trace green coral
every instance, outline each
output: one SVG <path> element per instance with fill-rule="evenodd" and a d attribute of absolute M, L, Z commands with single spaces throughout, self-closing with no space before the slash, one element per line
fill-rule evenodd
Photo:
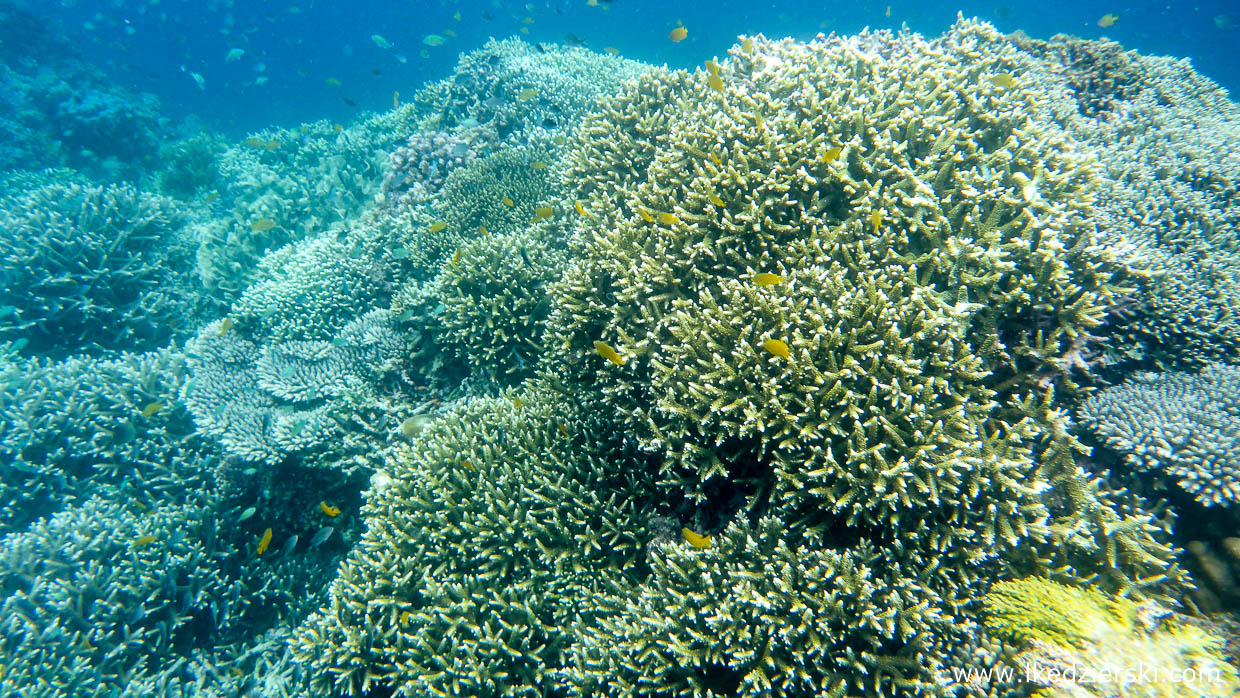
<path fill-rule="evenodd" d="M 1038 696 L 1089 697 L 1116 696 L 1151 697 L 1191 695 L 1202 696 L 1231 696 L 1240 690 L 1240 676 L 1222 655 L 1224 640 L 1209 629 L 1180 620 L 1154 604 L 1113 597 L 1096 590 L 1073 587 L 1042 578 L 1028 578 L 997 583 L 983 599 L 985 626 L 997 635 L 1028 648 L 1015 660 L 1030 683 L 1046 686 Z"/>
<path fill-rule="evenodd" d="M 319 689 L 348 693 L 390 690 L 396 695 L 453 694 L 520 696 L 544 695 L 550 674 L 563 665 L 566 649 L 574 640 L 573 623 L 598 614 L 597 595 L 610 581 L 636 575 L 642 565 L 641 548 L 650 512 L 644 496 L 650 481 L 642 462 L 615 452 L 618 437 L 582 406 L 577 409 L 562 395 L 542 387 L 523 392 L 466 401 L 425 429 L 404 455 L 390 459 L 387 468 L 376 475 L 369 497 L 370 527 L 344 564 L 332 588 L 333 603 L 317 612 L 298 630 L 294 648 L 300 660 L 310 665 Z"/>

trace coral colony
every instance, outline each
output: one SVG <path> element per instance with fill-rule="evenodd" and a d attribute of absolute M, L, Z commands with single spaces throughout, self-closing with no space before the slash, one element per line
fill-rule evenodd
<path fill-rule="evenodd" d="M 585 49 L 502 40 L 463 55 L 454 73 L 380 115 L 258 132 L 235 144 L 201 133 L 180 141 L 155 131 L 148 102 L 122 100 L 104 85 L 63 105 L 58 117 L 76 122 L 74 151 L 111 142 L 109 173 L 158 160 L 156 175 L 115 184 L 66 155 L 5 176 L 0 217 L 10 240 L 0 255 L 1 494 L 0 694 L 28 696 L 1024 696 L 1186 695 L 1168 676 L 1200 673 L 1196 696 L 1229 696 L 1240 690 L 1223 629 L 1199 602 L 1240 558 L 1187 556 L 1162 493 L 1210 511 L 1235 505 L 1240 467 L 1236 306 L 1240 295 L 1240 112 L 1219 88 L 1184 63 L 1068 36 L 1039 42 L 963 18 L 940 38 L 882 31 L 801 41 L 746 37 L 697 71 L 668 70 Z M 1052 679 L 1080 668 L 1162 672 L 1130 694 L 1122 680 L 1067 684 Z M 32 120 L 11 147 L 48 151 Z"/>

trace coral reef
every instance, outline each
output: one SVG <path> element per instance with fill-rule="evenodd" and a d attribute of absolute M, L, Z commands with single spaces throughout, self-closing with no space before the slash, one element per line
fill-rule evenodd
<path fill-rule="evenodd" d="M 1134 52 L 1124 50 L 1120 44 L 1106 39 L 1090 40 L 1070 35 L 1056 34 L 1046 41 L 1033 39 L 1019 32 L 1012 34 L 1012 41 L 1023 50 L 1043 59 L 1052 65 L 1066 86 L 1071 89 L 1080 112 L 1084 117 L 1103 118 L 1121 102 L 1131 100 L 1147 86 L 1140 65 L 1140 57 Z"/>
<path fill-rule="evenodd" d="M 1231 696 L 1240 690 L 1240 678 L 1222 654 L 1223 639 L 1210 630 L 1184 621 L 1154 603 L 1112 597 L 1092 589 L 1079 589 L 1039 577 L 997 583 L 983 600 L 986 625 L 994 633 L 1028 648 L 1014 660 L 1029 683 L 1043 687 L 1038 696 L 1065 698 L 1100 698 L 1107 696 L 1171 697 L 1176 696 Z"/>
<path fill-rule="evenodd" d="M 160 158 L 162 166 L 156 177 L 159 189 L 168 196 L 185 199 L 219 184 L 219 173 L 217 167 L 217 158 L 227 146 L 222 137 L 204 132 L 182 140 L 165 144 L 161 149 Z"/>
<path fill-rule="evenodd" d="M 195 309 L 193 294 L 196 288 L 187 271 L 190 250 L 181 236 L 182 214 L 172 200 L 140 192 L 129 185 L 98 186 L 83 182 L 65 171 L 51 171 L 40 174 L 6 177 L 4 194 L 0 199 L 0 228 L 5 229 L 8 242 L 0 259 L 0 303 L 8 314 L 0 320 L 0 338 L 25 341 L 26 352 L 61 357 L 76 352 L 104 353 L 110 351 L 156 349 L 176 335 Z"/>
<path fill-rule="evenodd" d="M 596 417 L 598 405 L 586 406 L 545 387 L 535 387 L 518 394 L 468 400 L 427 427 L 403 454 L 394 455 L 372 481 L 367 504 L 369 527 L 332 584 L 332 600 L 298 628 L 294 645 L 297 658 L 309 666 L 316 688 L 347 694 L 390 692 L 399 695 L 543 695 L 575 637 L 575 624 L 600 614 L 598 594 L 612 581 L 636 574 L 643 563 L 642 544 L 648 534 L 650 470 L 639 460 L 616 452 L 622 436 Z"/>
<path fill-rule="evenodd" d="M 495 139 L 493 132 L 481 127 L 469 128 L 458 128 L 451 131 L 427 130 L 413 133 L 405 144 L 391 154 L 388 170 L 384 177 L 383 190 L 388 201 L 395 206 L 404 207 L 423 202 L 438 194 L 450 172 L 476 159 Z"/>
<path fill-rule="evenodd" d="M 414 98 L 416 102 L 430 107 L 438 116 L 442 127 L 484 125 L 493 129 L 500 138 L 516 143 L 525 140 L 527 130 L 540 128 L 558 130 L 571 128 L 599 98 L 614 92 L 623 81 L 637 76 L 649 68 L 641 63 L 580 48 L 550 45 L 532 45 L 517 38 L 492 40 L 477 50 L 463 54 L 452 76 L 427 86 Z"/>
<path fill-rule="evenodd" d="M 1090 397 L 1079 407 L 1080 423 L 1093 429 L 1109 447 L 1122 452 L 1130 465 L 1143 470 L 1160 470 L 1172 478 L 1185 490 L 1205 505 L 1229 504 L 1240 500 L 1240 367 L 1210 364 L 1194 375 L 1185 373 L 1137 374 L 1122 385 L 1106 389 Z"/>
<path fill-rule="evenodd" d="M 407 349 L 404 338 L 394 329 L 389 311 L 376 309 L 349 323 L 330 339 L 298 340 L 260 344 L 242 337 L 240 329 L 230 329 L 223 320 L 210 323 L 187 346 L 191 376 L 181 396 L 200 430 L 218 441 L 227 453 L 250 462 L 274 465 L 294 455 L 302 463 L 347 469 L 364 465 L 393 426 L 385 398 Z"/>

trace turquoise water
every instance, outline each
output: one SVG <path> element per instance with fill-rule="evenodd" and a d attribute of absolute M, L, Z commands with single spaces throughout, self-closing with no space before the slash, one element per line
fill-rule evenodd
<path fill-rule="evenodd" d="M 64 1 L 0 6 L 0 655 L 0 696 L 1005 696 L 1050 695 L 1236 695 L 1240 556 L 1240 163 L 1234 2 L 1179 6 L 661 5 L 631 2 L 283 4 Z"/>

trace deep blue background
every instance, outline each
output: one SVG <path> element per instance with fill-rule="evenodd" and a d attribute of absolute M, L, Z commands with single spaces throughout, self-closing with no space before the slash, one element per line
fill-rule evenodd
<path fill-rule="evenodd" d="M 266 125 L 289 125 L 317 119 L 347 120 L 363 110 L 389 108 L 394 90 L 407 99 L 424 81 L 448 74 L 460 53 L 479 46 L 489 37 L 517 36 L 524 27 L 532 41 L 561 42 L 569 32 L 597 51 L 611 45 L 630 58 L 688 68 L 725 52 L 741 32 L 807 38 L 819 32 L 853 33 L 865 27 L 909 28 L 932 35 L 947 29 L 958 12 L 987 19 L 1005 31 L 1020 29 L 1037 38 L 1066 32 L 1090 38 L 1106 36 L 1143 52 L 1189 57 L 1200 71 L 1237 93 L 1240 83 L 1240 0 L 1113 2 L 1041 2 L 969 1 L 939 4 L 917 0 L 814 3 L 672 2 L 652 0 L 599 0 L 595 8 L 583 0 L 540 0 L 536 2 L 422 2 L 411 0 L 22 0 L 21 5 L 52 18 L 87 58 L 128 88 L 156 93 L 169 117 L 198 116 L 207 124 L 237 137 Z M 423 36 L 449 29 L 458 35 L 437 48 L 423 45 Z M 680 21 L 689 31 L 687 40 L 675 45 L 666 35 Z M 1115 12 L 1120 18 L 1110 29 L 1096 26 L 1100 16 Z M 246 50 L 240 61 L 224 59 L 232 47 Z M 370 36 L 383 36 L 393 48 L 379 48 Z M 206 89 L 199 89 L 189 72 L 203 75 Z M 340 81 L 340 88 L 326 84 L 329 77 Z M 257 76 L 269 78 L 265 85 L 254 84 Z"/>

